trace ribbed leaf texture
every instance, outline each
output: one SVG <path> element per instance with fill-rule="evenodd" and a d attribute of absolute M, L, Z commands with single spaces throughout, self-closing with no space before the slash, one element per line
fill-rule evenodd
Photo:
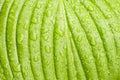
<path fill-rule="evenodd" d="M 120 0 L 0 0 L 0 80 L 120 80 Z"/>

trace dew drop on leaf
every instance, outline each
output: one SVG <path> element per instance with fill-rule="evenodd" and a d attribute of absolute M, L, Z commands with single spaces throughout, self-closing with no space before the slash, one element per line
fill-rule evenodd
<path fill-rule="evenodd" d="M 95 9 L 91 6 L 88 7 L 90 11 L 93 11 Z"/>
<path fill-rule="evenodd" d="M 110 15 L 107 15 L 107 18 L 112 18 L 112 15 L 108 14 Z"/>
<path fill-rule="evenodd" d="M 19 72 L 20 72 L 20 64 L 19 64 L 14 67 L 14 71 Z"/>
<path fill-rule="evenodd" d="M 95 40 L 91 40 L 91 45 L 94 45 L 92 46 L 96 45 L 96 44 Z"/>
<path fill-rule="evenodd" d="M 28 28 L 27 24 L 24 24 L 24 29 L 27 30 Z"/>
<path fill-rule="evenodd" d="M 49 38 L 49 36 L 43 36 L 43 38 L 46 42 Z"/>
<path fill-rule="evenodd" d="M 32 22 L 36 24 L 38 21 L 38 19 L 34 17 L 33 19 L 32 17 Z"/>
<path fill-rule="evenodd" d="M 45 50 L 48 54 L 49 52 L 50 54 L 51 50 L 49 46 L 45 46 Z"/>
<path fill-rule="evenodd" d="M 64 52 L 62 51 L 60 51 L 60 55 L 63 57 L 64 56 Z"/>
<path fill-rule="evenodd" d="M 43 28 L 42 31 L 43 34 L 47 33 L 49 30 L 50 29 Z"/>
<path fill-rule="evenodd" d="M 22 33 L 20 36 L 19 35 L 17 41 L 19 45 L 20 44 L 22 43 L 24 39 L 24 35 Z"/>
<path fill-rule="evenodd" d="M 80 35 L 79 37 L 78 35 L 77 40 L 77 41 L 81 41 L 82 40 Z"/>
<path fill-rule="evenodd" d="M 39 57 L 37 56 L 36 56 L 33 58 L 34 62 L 38 62 L 39 61 Z"/>
<path fill-rule="evenodd" d="M 30 39 L 34 41 L 37 40 L 37 33 L 33 32 L 30 32 Z"/>
<path fill-rule="evenodd" d="M 81 22 L 85 22 L 85 19 L 81 19 Z"/>
<path fill-rule="evenodd" d="M 48 61 L 47 60 L 46 65 L 49 65 L 50 63 L 50 61 Z"/>

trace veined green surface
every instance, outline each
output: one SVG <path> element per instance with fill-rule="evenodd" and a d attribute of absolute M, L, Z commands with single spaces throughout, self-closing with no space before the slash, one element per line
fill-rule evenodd
<path fill-rule="evenodd" d="M 115 45 L 116 49 L 116 53 L 118 54 L 115 54 L 115 52 L 112 52 L 111 55 L 109 55 L 110 62 L 109 60 L 110 65 L 110 69 L 111 77 L 112 79 L 116 79 L 116 75 L 117 77 L 119 73 L 120 75 L 120 71 L 118 74 L 118 69 L 120 66 L 120 65 L 118 65 L 120 62 L 120 57 L 119 59 L 120 55 L 119 52 L 120 54 L 120 23 L 118 19 L 118 18 L 114 12 L 114 10 L 103 0 L 99 1 L 95 0 L 95 2 L 94 2 L 97 7 L 98 5 L 98 7 L 102 12 L 108 23 L 114 36 Z M 111 72 L 115 71 L 114 72 L 114 73 Z M 116 60 L 118 59 L 118 61 Z M 117 61 L 117 64 L 116 62 Z"/>
<path fill-rule="evenodd" d="M 48 1 L 49 0 L 41 1 L 43 0 L 39 0 L 36 6 L 32 15 L 34 16 L 31 17 L 31 21 L 29 29 L 29 44 L 30 48 L 29 46 L 31 60 L 31 64 L 33 72 L 34 77 L 35 75 L 35 80 L 42 80 L 46 79 L 44 78 L 43 67 L 40 65 L 42 65 L 41 52 L 40 53 L 41 49 L 40 50 L 41 44 L 40 45 L 41 34 L 40 36 L 41 29 L 42 21 L 44 14 Z"/>
<path fill-rule="evenodd" d="M 98 76 L 95 64 L 95 61 L 92 54 L 92 49 L 89 43 L 86 35 L 80 24 L 78 19 L 74 13 L 74 10 L 73 12 L 69 4 L 67 3 L 69 2 L 65 2 L 66 12 L 67 17 L 68 25 L 73 37 L 76 44 L 77 48 L 79 52 L 79 55 L 81 58 L 82 63 L 87 77 L 87 79 L 98 80 Z"/>
<path fill-rule="evenodd" d="M 45 12 L 44 15 L 43 23 L 41 29 L 41 42 L 40 40 L 41 44 L 41 51 L 42 57 L 43 69 L 45 77 L 45 80 L 49 80 L 53 79 L 51 80 L 56 80 L 55 67 L 54 54 L 54 50 L 53 46 L 54 47 L 53 41 L 54 37 L 53 39 L 53 34 L 55 22 L 56 15 L 58 6 L 58 2 L 55 1 L 57 0 L 50 0 Z"/>
<path fill-rule="evenodd" d="M 6 44 L 7 46 L 6 39 L 6 29 L 7 25 L 6 27 L 8 15 L 10 10 L 10 8 L 13 2 L 13 0 L 8 1 L 10 0 L 6 1 L 5 1 L 3 6 L 0 12 L 0 42 L 1 40 L 0 45 L 0 59 L 1 65 L 4 70 L 4 73 L 6 77 L 6 79 L 8 79 L 12 80 L 13 78 L 13 76 L 9 62 L 7 53 L 7 49 Z"/>
<path fill-rule="evenodd" d="M 20 64 L 18 58 L 17 50 L 16 43 L 16 27 L 19 14 L 22 7 L 25 1 L 26 0 L 15 0 L 13 3 L 13 4 L 10 9 L 7 22 L 6 35 L 7 33 L 6 38 L 7 44 L 7 48 L 8 58 L 10 63 L 11 69 L 13 73 L 14 78 L 12 79 L 23 80 L 23 76 L 21 72 Z"/>
<path fill-rule="evenodd" d="M 34 8 L 37 3 L 37 0 L 26 0 L 24 4 L 20 14 L 19 17 L 16 30 L 17 47 L 19 58 L 19 59 L 21 66 L 22 73 L 25 80 L 34 80 L 33 72 L 32 71 L 30 59 L 31 59 L 30 56 L 29 46 L 28 42 L 29 36 L 29 31 L 28 33 L 29 29 L 28 31 L 29 27 L 31 18 Z M 24 19 L 24 23 L 23 21 Z"/>
<path fill-rule="evenodd" d="M 75 2 L 73 6 L 73 8 L 75 11 L 80 23 L 81 23 L 82 27 L 84 30 L 87 36 L 87 38 L 92 47 L 92 51 L 96 62 L 95 61 L 98 74 L 98 76 L 101 80 L 101 78 L 104 79 L 108 79 L 108 72 L 109 74 L 107 60 L 105 53 L 106 55 L 105 49 L 104 49 L 102 40 L 98 30 L 97 31 L 97 27 L 94 23 L 94 22 L 91 17 L 89 13 L 85 8 L 83 5 L 78 2 Z M 82 13 L 81 11 L 82 9 Z"/>
<path fill-rule="evenodd" d="M 93 4 L 95 3 L 93 3 L 88 0 L 84 1 L 83 3 L 85 6 L 89 11 L 89 12 L 93 18 L 95 22 L 98 27 L 99 32 L 101 33 L 101 37 L 103 38 L 104 47 L 106 51 L 106 56 L 108 60 L 109 74 L 111 75 L 109 76 L 111 80 L 114 79 L 116 79 L 117 78 L 117 73 L 118 75 L 117 70 L 117 66 L 118 66 L 117 62 L 118 62 L 116 58 L 116 52 L 117 54 L 116 46 L 114 38 L 114 35 L 111 29 L 111 28 L 108 23 L 105 19 L 106 19 L 102 13 L 96 5 Z M 115 71 L 114 72 L 114 73 L 111 72 Z M 114 77 L 115 75 L 116 77 Z"/>
<path fill-rule="evenodd" d="M 62 1 L 58 6 L 56 19 L 54 29 L 53 35 L 54 37 L 53 42 L 54 40 L 54 52 L 55 66 L 57 80 L 67 80 L 68 78 L 68 77 L 67 74 L 68 76 L 67 69 L 67 53 L 66 46 L 67 48 L 66 41 L 67 41 L 66 38 L 66 30 L 67 26 L 65 14 L 64 5 Z"/>
<path fill-rule="evenodd" d="M 120 24 L 119 19 L 120 21 L 120 0 L 0 0 L 0 80 L 120 80 Z"/>

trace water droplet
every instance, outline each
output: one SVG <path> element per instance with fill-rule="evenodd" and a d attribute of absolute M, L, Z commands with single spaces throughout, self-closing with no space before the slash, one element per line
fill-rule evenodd
<path fill-rule="evenodd" d="M 19 72 L 20 72 L 20 64 L 14 67 L 14 71 Z"/>
<path fill-rule="evenodd" d="M 79 41 L 81 41 L 81 36 L 78 36 L 77 39 Z"/>
<path fill-rule="evenodd" d="M 46 42 L 48 40 L 49 36 L 44 36 L 43 38 Z"/>
<path fill-rule="evenodd" d="M 28 69 L 28 66 L 24 66 L 24 68 L 27 72 Z"/>
<path fill-rule="evenodd" d="M 49 30 L 48 28 L 43 28 L 42 31 L 43 34 L 47 33 Z"/>
<path fill-rule="evenodd" d="M 62 51 L 61 50 L 60 55 L 63 57 L 64 56 L 64 52 Z"/>
<path fill-rule="evenodd" d="M 34 32 L 30 32 L 30 39 L 34 41 L 37 40 L 37 34 Z"/>
<path fill-rule="evenodd" d="M 85 21 L 84 17 L 82 20 L 81 18 L 81 22 L 85 22 Z"/>
<path fill-rule="evenodd" d="M 111 18 L 113 16 L 109 14 L 108 16 L 107 14 L 107 18 Z"/>
<path fill-rule="evenodd" d="M 28 28 L 27 24 L 24 24 L 24 29 L 27 30 Z"/>
<path fill-rule="evenodd" d="M 91 46 L 92 44 L 93 46 L 97 44 L 96 43 L 95 40 L 92 40 L 91 42 Z"/>
<path fill-rule="evenodd" d="M 36 56 L 32 59 L 36 62 L 40 61 L 39 60 L 39 57 L 37 56 Z"/>
<path fill-rule="evenodd" d="M 33 23 L 37 23 L 38 21 L 38 19 L 34 17 L 32 20 Z"/>
<path fill-rule="evenodd" d="M 93 11 L 95 9 L 91 6 L 88 7 L 90 11 Z"/>
<path fill-rule="evenodd" d="M 50 54 L 51 50 L 49 46 L 45 46 L 45 49 L 48 54 L 49 52 Z"/>
<path fill-rule="evenodd" d="M 19 35 L 17 41 L 19 45 L 20 44 L 22 43 L 24 39 L 24 35 L 22 33 L 20 36 Z"/>
<path fill-rule="evenodd" d="M 37 8 L 40 8 L 42 6 L 39 4 L 37 4 Z"/>

